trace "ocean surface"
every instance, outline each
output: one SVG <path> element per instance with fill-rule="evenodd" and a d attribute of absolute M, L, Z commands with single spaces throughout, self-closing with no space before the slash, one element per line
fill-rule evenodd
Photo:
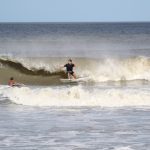
<path fill-rule="evenodd" d="M 0 26 L 0 149 L 10 150 L 150 150 L 150 23 L 11 23 L 1 23 Z M 74 70 L 78 78 L 84 79 L 82 81 L 70 83 L 62 83 L 60 79 L 68 78 L 63 67 L 71 57 L 76 66 Z M 18 83 L 24 83 L 24 86 L 11 88 L 7 85 L 8 81 L 12 75 Z"/>

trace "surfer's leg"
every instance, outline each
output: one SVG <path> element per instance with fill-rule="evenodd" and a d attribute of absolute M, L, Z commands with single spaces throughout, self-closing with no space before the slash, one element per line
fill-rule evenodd
<path fill-rule="evenodd" d="M 75 78 L 73 79 L 76 79 L 76 74 L 74 72 L 72 76 Z"/>
<path fill-rule="evenodd" d="M 71 79 L 71 75 L 68 71 L 68 79 Z"/>

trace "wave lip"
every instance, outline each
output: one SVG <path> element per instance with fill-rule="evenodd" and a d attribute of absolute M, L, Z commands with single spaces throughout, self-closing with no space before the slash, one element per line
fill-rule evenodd
<path fill-rule="evenodd" d="M 31 66 L 32 67 L 24 66 L 26 65 L 18 61 L 9 59 L 0 58 L 0 62 L 2 65 L 10 67 L 24 74 L 29 75 L 35 75 L 39 76 L 37 75 L 44 76 L 48 76 L 57 75 L 61 75 L 63 72 L 59 70 L 54 71 L 56 72 L 52 72 L 50 71 L 45 69 L 44 66 L 42 68 L 38 68 Z"/>

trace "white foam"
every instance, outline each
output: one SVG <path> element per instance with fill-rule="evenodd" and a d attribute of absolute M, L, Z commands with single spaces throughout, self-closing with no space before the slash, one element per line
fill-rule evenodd
<path fill-rule="evenodd" d="M 150 59 L 146 57 L 137 57 L 135 58 L 117 59 L 113 59 L 107 58 L 102 62 L 100 61 L 96 64 L 94 66 L 91 64 L 89 64 L 90 68 L 85 70 L 83 69 L 79 71 L 81 73 L 79 74 L 84 74 L 84 76 L 89 76 L 96 82 L 115 81 L 117 81 L 124 80 L 124 81 L 141 79 L 148 80 L 150 81 Z"/>
<path fill-rule="evenodd" d="M 92 106 L 113 107 L 134 106 L 150 106 L 150 89 L 146 88 L 141 89 L 127 88 L 126 89 L 120 88 L 95 89 L 88 89 L 88 90 L 80 86 L 76 86 L 72 87 L 61 87 L 53 88 L 55 87 L 41 88 L 30 88 L 26 87 L 18 88 L 8 88 L 6 91 L 5 89 L 0 91 L 0 94 L 4 96 L 4 97 L 8 97 L 11 101 L 17 104 L 27 105 L 34 106 Z"/>
<path fill-rule="evenodd" d="M 118 148 L 113 149 L 116 150 L 135 150 L 129 147 L 120 147 Z"/>

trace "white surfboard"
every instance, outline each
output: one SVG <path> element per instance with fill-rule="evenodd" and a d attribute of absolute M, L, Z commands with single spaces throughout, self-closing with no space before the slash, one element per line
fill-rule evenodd
<path fill-rule="evenodd" d="M 75 83 L 82 82 L 86 82 L 88 78 L 86 77 L 81 77 L 83 78 L 71 79 L 60 79 L 61 82 L 66 83 Z"/>

